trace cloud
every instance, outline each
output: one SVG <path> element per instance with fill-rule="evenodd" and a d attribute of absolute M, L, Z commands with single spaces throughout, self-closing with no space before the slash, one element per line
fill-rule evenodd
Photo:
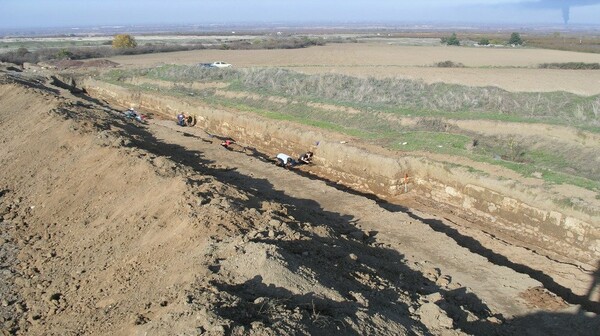
<path fill-rule="evenodd" d="M 546 9 L 558 9 L 562 10 L 563 20 L 566 25 L 570 19 L 570 11 L 571 7 L 587 6 L 591 6 L 595 5 L 600 4 L 600 1 L 588 0 L 540 0 L 536 1 L 523 1 L 517 4 L 521 6 L 529 8 Z"/>

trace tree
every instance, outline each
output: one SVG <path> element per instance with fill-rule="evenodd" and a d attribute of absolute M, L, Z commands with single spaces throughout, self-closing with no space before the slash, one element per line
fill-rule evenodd
<path fill-rule="evenodd" d="M 479 45 L 481 45 L 486 46 L 490 44 L 490 42 L 488 38 L 483 38 L 479 41 Z"/>
<path fill-rule="evenodd" d="M 16 55 L 20 57 L 24 57 L 25 55 L 30 53 L 28 49 L 24 47 L 21 47 L 16 50 Z"/>
<path fill-rule="evenodd" d="M 137 47 L 137 43 L 133 37 L 131 35 L 127 34 L 117 34 L 114 38 L 112 42 L 113 49 L 114 48 L 133 48 Z"/>
<path fill-rule="evenodd" d="M 449 37 L 443 37 L 441 38 L 441 42 L 442 44 L 453 45 L 459 46 L 460 44 L 460 42 L 458 38 L 457 37 L 456 33 L 451 33 L 453 34 Z"/>
<path fill-rule="evenodd" d="M 72 52 L 66 49 L 62 49 L 56 53 L 56 58 L 59 59 L 71 59 L 74 55 Z"/>
<path fill-rule="evenodd" d="M 511 36 L 508 43 L 512 45 L 522 45 L 523 43 L 523 42 L 519 33 L 515 32 L 514 31 L 511 35 Z"/>

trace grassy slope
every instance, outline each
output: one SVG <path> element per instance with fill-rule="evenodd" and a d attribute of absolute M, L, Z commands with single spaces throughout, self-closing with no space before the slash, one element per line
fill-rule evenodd
<path fill-rule="evenodd" d="M 556 150 L 551 143 L 533 144 L 510 137 L 484 137 L 448 127 L 447 119 L 489 120 L 564 125 L 595 133 L 600 133 L 600 97 L 583 97 L 563 92 L 545 93 L 512 93 L 496 88 L 475 88 L 456 85 L 438 84 L 428 85 L 419 81 L 362 79 L 339 75 L 305 75 L 281 69 L 245 70 L 229 70 L 203 69 L 198 67 L 169 65 L 147 70 L 127 71 L 117 70 L 108 74 L 106 79 L 123 85 L 122 80 L 131 77 L 143 77 L 181 83 L 172 90 L 149 85 L 138 87 L 145 90 L 156 90 L 175 95 L 195 96 L 214 106 L 227 107 L 255 113 L 271 119 L 286 120 L 347 134 L 396 150 L 409 151 L 426 151 L 467 157 L 474 160 L 503 166 L 527 176 L 540 174 L 549 183 L 568 183 L 600 192 L 600 174 L 597 167 L 586 156 L 571 150 Z M 228 96 L 215 94 L 215 89 L 192 90 L 186 87 L 185 82 L 228 82 L 227 90 L 243 94 Z M 350 114 L 341 109 L 315 108 L 314 103 L 350 108 L 361 112 Z M 420 121 L 408 127 L 399 120 L 407 117 Z M 279 97 L 280 99 L 257 99 L 247 92 L 262 97 Z M 472 146 L 476 138 L 478 146 Z"/>

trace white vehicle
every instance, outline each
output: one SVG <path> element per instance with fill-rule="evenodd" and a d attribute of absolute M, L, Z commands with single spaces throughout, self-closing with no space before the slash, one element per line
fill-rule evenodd
<path fill-rule="evenodd" d="M 219 61 L 211 63 L 211 67 L 224 68 L 233 66 L 230 64 L 225 62 Z"/>

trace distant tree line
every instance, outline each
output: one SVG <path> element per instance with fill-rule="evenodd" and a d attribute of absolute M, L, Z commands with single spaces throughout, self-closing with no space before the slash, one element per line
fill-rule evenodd
<path fill-rule="evenodd" d="M 549 69 L 558 69 L 579 70 L 600 70 L 600 63 L 594 63 L 572 62 L 567 62 L 565 63 L 544 63 L 539 65 L 538 68 Z"/>
<path fill-rule="evenodd" d="M 104 58 L 119 55 L 131 55 L 206 49 L 242 50 L 251 49 L 294 49 L 325 45 L 326 41 L 322 38 L 296 37 L 258 38 L 251 41 L 236 41 L 213 44 L 198 43 L 178 44 L 149 44 L 139 45 L 133 36 L 126 34 L 119 34 L 104 45 L 95 47 L 58 48 L 45 48 L 31 51 L 26 48 L 20 48 L 16 50 L 0 54 L 0 61 L 22 65 L 24 63 L 35 63 L 67 59 L 76 60 L 95 58 Z M 343 40 L 337 40 L 334 42 L 343 42 Z"/>
<path fill-rule="evenodd" d="M 452 33 L 450 37 L 441 37 L 441 42 L 442 44 L 458 46 L 460 45 L 460 41 L 456 33 Z M 514 45 L 522 45 L 524 42 L 518 32 L 513 32 L 507 42 L 507 44 Z M 479 40 L 478 45 L 490 45 L 490 40 L 484 37 Z"/>

